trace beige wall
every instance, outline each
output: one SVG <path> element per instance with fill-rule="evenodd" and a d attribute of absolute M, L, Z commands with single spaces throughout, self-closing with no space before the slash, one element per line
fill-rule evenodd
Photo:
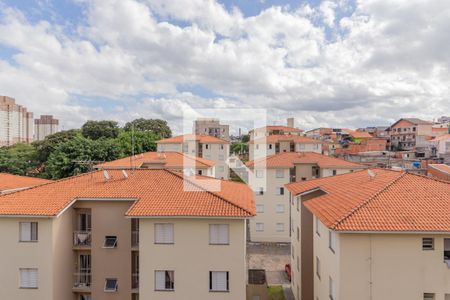
<path fill-rule="evenodd" d="M 314 143 L 296 143 L 295 146 L 296 152 L 313 152 L 321 154 L 322 152 L 322 144 Z"/>
<path fill-rule="evenodd" d="M 178 143 L 168 143 L 166 144 L 162 143 L 158 143 L 157 146 L 157 151 L 160 152 L 182 152 L 182 144 Z"/>
<path fill-rule="evenodd" d="M 244 300 L 246 296 L 246 254 L 245 220 L 194 219 L 140 219 L 140 262 L 141 266 L 140 275 L 140 299 L 177 300 L 193 299 L 200 300 L 220 299 L 239 300 Z M 222 223 L 230 224 L 230 245 L 209 245 L 209 224 L 220 224 Z M 209 271 L 230 271 L 230 292 L 209 292 Z M 171 245 L 159 245 L 154 243 L 154 223 L 174 223 L 174 237 L 175 243 Z M 174 270 L 175 291 L 154 291 L 154 274 L 155 270 Z"/>
<path fill-rule="evenodd" d="M 229 156 L 229 150 L 230 144 L 202 144 L 202 157 L 206 159 L 212 160 L 216 162 L 215 169 L 215 174 L 216 178 L 222 179 L 229 179 L 229 168 L 226 162 Z M 206 145 L 208 145 L 208 149 L 206 149 Z"/>

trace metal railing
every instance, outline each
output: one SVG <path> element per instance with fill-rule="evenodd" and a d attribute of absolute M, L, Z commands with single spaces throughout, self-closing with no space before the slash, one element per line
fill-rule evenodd
<path fill-rule="evenodd" d="M 86 247 L 91 246 L 91 232 L 89 231 L 74 231 L 73 236 L 73 245 L 76 246 Z"/>
<path fill-rule="evenodd" d="M 89 289 L 91 285 L 91 272 L 89 271 L 85 271 L 87 272 L 74 273 L 74 283 L 73 287 L 77 289 Z"/>
<path fill-rule="evenodd" d="M 131 243 L 132 247 L 136 247 L 139 246 L 139 231 L 132 231 L 131 240 L 132 238 Z"/>
<path fill-rule="evenodd" d="M 139 273 L 132 273 L 132 289 L 138 289 L 139 287 Z"/>

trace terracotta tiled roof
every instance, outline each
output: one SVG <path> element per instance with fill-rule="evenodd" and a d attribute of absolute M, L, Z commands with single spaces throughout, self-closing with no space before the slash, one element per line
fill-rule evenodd
<path fill-rule="evenodd" d="M 155 143 L 159 143 L 164 144 L 168 143 L 172 143 L 176 144 L 181 143 L 188 141 L 198 141 L 201 143 L 222 144 L 229 144 L 229 142 L 225 140 L 211 136 L 207 135 L 202 135 L 186 134 L 160 140 Z"/>
<path fill-rule="evenodd" d="M 304 130 L 292 127 L 285 126 L 279 125 L 269 125 L 267 126 L 266 126 L 250 130 L 250 132 L 257 131 L 257 132 L 264 131 L 269 131 L 278 130 L 288 132 L 303 132 Z"/>
<path fill-rule="evenodd" d="M 221 190 L 217 192 L 211 192 L 205 189 L 207 185 L 212 179 L 208 177 L 208 181 L 200 179 L 198 185 L 192 178 L 184 177 L 181 173 L 160 169 L 154 170 L 140 170 L 128 171 L 128 178 L 124 177 L 121 170 L 108 170 L 109 180 L 105 180 L 102 170 L 64 179 L 52 183 L 6 195 L 0 197 L 0 215 L 56 216 L 77 199 L 83 198 L 94 199 L 129 199 L 136 200 L 127 213 L 128 216 L 187 216 L 210 217 L 249 217 L 255 214 L 254 194 L 248 186 L 239 183 L 217 180 Z"/>
<path fill-rule="evenodd" d="M 353 131 L 352 129 L 349 133 L 349 135 L 353 137 L 354 138 L 372 138 L 373 136 L 367 132 L 357 131 Z"/>
<path fill-rule="evenodd" d="M 446 134 L 435 138 L 429 141 L 434 142 L 441 141 L 450 139 L 450 134 Z"/>
<path fill-rule="evenodd" d="M 274 143 L 282 141 L 288 141 L 296 143 L 303 143 L 318 144 L 322 144 L 322 141 L 315 139 L 314 139 L 307 137 L 295 135 L 270 135 L 265 137 L 256 139 L 249 142 L 249 144 L 261 144 Z"/>
<path fill-rule="evenodd" d="M 352 173 L 302 182 L 293 183 L 286 186 L 293 194 L 298 194 L 316 189 L 324 190 L 325 194 L 304 202 L 305 207 L 318 217 L 324 225 L 331 229 L 338 231 L 401 232 L 450 232 L 450 183 L 429 178 L 423 176 L 389 170 L 373 169 L 375 177 L 371 178 L 366 170 Z"/>
<path fill-rule="evenodd" d="M 445 164 L 429 164 L 428 166 L 437 170 L 441 172 L 446 173 L 449 175 L 450 175 L 450 166 Z"/>
<path fill-rule="evenodd" d="M 344 168 L 359 169 L 366 168 L 366 166 L 359 164 L 335 158 L 317 153 L 311 152 L 288 152 L 267 156 L 266 158 L 262 158 L 252 161 L 246 163 L 247 167 L 252 167 L 256 164 L 262 165 L 266 159 L 266 167 L 269 168 L 281 168 L 279 167 L 292 168 L 296 164 L 316 164 L 322 168 Z"/>
<path fill-rule="evenodd" d="M 159 163 L 164 164 L 164 168 L 171 169 L 182 169 L 186 167 L 209 168 L 215 165 L 214 161 L 209 160 L 192 156 L 178 152 L 148 152 L 112 161 L 97 165 L 96 168 L 109 169 L 125 169 L 133 167 L 140 168 L 144 164 L 154 164 Z"/>
<path fill-rule="evenodd" d="M 42 179 L 38 178 L 22 176 L 14 175 L 6 173 L 0 173 L 0 191 L 9 190 L 19 189 L 24 188 L 40 185 L 51 182 L 51 180 Z"/>

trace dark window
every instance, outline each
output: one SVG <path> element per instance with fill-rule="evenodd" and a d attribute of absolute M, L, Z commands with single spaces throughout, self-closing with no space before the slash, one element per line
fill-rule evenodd
<path fill-rule="evenodd" d="M 102 247 L 107 248 L 116 248 L 117 246 L 117 237 L 115 236 L 107 236 L 105 237 L 104 246 Z"/>
<path fill-rule="evenodd" d="M 104 291 L 110 292 L 114 292 L 117 291 L 118 286 L 117 279 L 113 278 L 107 278 L 105 281 L 105 286 Z"/>
<path fill-rule="evenodd" d="M 423 250 L 434 250 L 434 238 L 423 238 L 422 241 L 422 246 Z"/>

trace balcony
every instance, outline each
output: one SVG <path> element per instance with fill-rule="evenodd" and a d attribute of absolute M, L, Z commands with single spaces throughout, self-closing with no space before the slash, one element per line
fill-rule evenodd
<path fill-rule="evenodd" d="M 132 248 L 138 248 L 139 246 L 139 231 L 132 231 L 131 240 L 131 242 Z"/>
<path fill-rule="evenodd" d="M 90 270 L 88 271 L 86 271 L 74 274 L 74 279 L 73 290 L 78 291 L 82 291 L 80 292 L 86 291 L 90 291 L 91 283 L 91 274 Z"/>
<path fill-rule="evenodd" d="M 74 247 L 81 248 L 89 248 L 91 245 L 91 231 L 74 231 L 73 236 L 73 243 Z"/>
<path fill-rule="evenodd" d="M 132 285 L 132 290 L 135 290 L 132 292 L 136 292 L 139 288 L 139 273 L 132 273 L 132 281 L 131 279 Z"/>

